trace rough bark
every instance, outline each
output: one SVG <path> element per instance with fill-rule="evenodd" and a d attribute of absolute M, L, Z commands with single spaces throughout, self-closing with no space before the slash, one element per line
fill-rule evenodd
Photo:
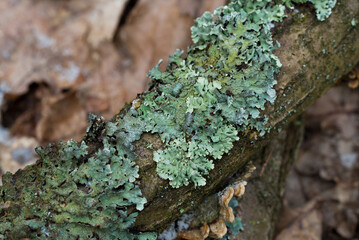
<path fill-rule="evenodd" d="M 286 177 L 294 161 L 297 157 L 302 141 L 305 126 L 302 116 L 295 120 L 266 146 L 261 152 L 252 157 L 252 161 L 255 165 L 257 169 L 249 180 L 249 182 L 246 188 L 246 192 L 240 202 L 237 213 L 241 218 L 244 226 L 244 231 L 240 232 L 234 239 L 238 239 L 269 240 L 274 238 L 277 223 L 282 205 L 282 199 Z"/>
<path fill-rule="evenodd" d="M 351 24 L 353 18 L 359 19 L 359 3 L 355 0 L 348 0 L 335 7 L 332 15 L 327 21 L 318 22 L 309 6 L 299 7 L 300 13 L 291 16 L 273 29 L 275 39 L 281 43 L 281 48 L 275 51 L 283 65 L 281 73 L 277 78 L 278 82 L 276 88 L 278 97 L 274 105 L 268 105 L 265 113 L 269 118 L 269 123 L 273 130 L 268 134 L 255 140 L 244 136 L 237 142 L 232 150 L 220 160 L 216 162 L 215 170 L 211 171 L 208 177 L 206 186 L 197 188 L 192 185 L 175 189 L 168 186 L 167 181 L 159 178 L 156 172 L 156 165 L 153 161 L 153 150 L 146 148 L 150 142 L 155 149 L 161 148 L 162 143 L 157 135 L 144 134 L 140 140 L 135 143 L 135 150 L 138 156 L 136 162 L 140 168 L 140 177 L 139 181 L 142 192 L 148 203 L 143 211 L 139 212 L 133 229 L 143 231 L 160 231 L 175 219 L 201 202 L 206 197 L 219 191 L 228 183 L 228 179 L 241 170 L 252 157 L 263 149 L 270 141 L 308 106 L 329 88 L 334 85 L 339 78 L 350 70 L 359 60 L 359 33 L 358 28 Z M 38 163 L 11 176 L 13 182 L 23 188 L 22 180 L 31 172 L 36 172 L 36 168 L 41 166 L 41 160 Z M 93 141 L 89 147 L 91 153 L 101 147 L 101 143 L 95 141 L 96 138 L 92 138 Z M 102 129 L 100 125 L 98 133 Z M 267 188 L 263 183 L 262 187 Z M 17 203 L 20 207 L 22 203 Z"/>

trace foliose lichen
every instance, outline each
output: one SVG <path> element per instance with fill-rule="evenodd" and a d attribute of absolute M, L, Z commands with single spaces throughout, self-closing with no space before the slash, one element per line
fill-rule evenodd
<path fill-rule="evenodd" d="M 310 0 L 309 2 L 313 3 L 316 10 L 317 18 L 321 21 L 323 21 L 330 16 L 333 8 L 335 7 L 337 0 Z"/>
<path fill-rule="evenodd" d="M 131 146 L 121 140 L 124 138 L 130 142 L 138 139 L 138 135 L 131 133 L 118 133 L 111 128 L 112 124 L 108 123 L 106 127 L 107 133 L 102 139 L 102 146 L 92 157 L 88 157 L 87 146 L 83 140 L 80 144 L 72 140 L 65 143 L 63 142 L 56 146 L 49 145 L 44 149 L 40 147 L 35 150 L 42 159 L 40 171 L 36 172 L 29 171 L 24 181 L 36 182 L 43 181 L 36 184 L 23 186 L 23 189 L 14 189 L 14 179 L 9 173 L 4 176 L 4 184 L 0 191 L 1 202 L 7 203 L 7 207 L 1 209 L 0 219 L 7 219 L 0 224 L 0 239 L 17 239 L 23 237 L 30 237 L 34 239 L 90 239 L 156 239 L 156 233 L 141 233 L 135 234 L 129 233 L 127 230 L 134 222 L 138 212 L 127 214 L 127 207 L 134 206 L 139 211 L 143 209 L 146 199 L 142 197 L 141 191 L 135 181 L 138 176 L 138 168 L 135 164 Z M 90 135 L 98 128 L 105 124 L 102 119 L 98 119 L 92 114 L 90 118 L 91 123 L 88 130 Z M 12 211 L 12 216 L 6 216 L 6 211 Z M 23 206 L 17 205 L 20 199 Z"/>
<path fill-rule="evenodd" d="M 323 21 L 329 17 L 331 15 L 332 11 L 332 10 L 335 6 L 337 2 L 337 0 L 283 0 L 284 4 L 291 8 L 293 7 L 293 3 L 304 3 L 309 2 L 313 4 L 316 10 L 316 15 L 318 20 Z"/>
<path fill-rule="evenodd" d="M 256 1 L 238 0 L 231 2 L 228 6 L 217 8 L 213 14 L 207 12 L 197 19 L 191 30 L 194 44 L 188 48 L 187 57 L 182 57 L 183 52 L 178 50 L 169 57 L 169 62 L 165 72 L 160 71 L 159 64 L 147 74 L 152 79 L 150 89 L 133 102 L 132 107 L 118 120 L 107 123 L 91 114 L 87 135 L 88 139 L 79 143 L 73 141 L 36 149 L 42 160 L 35 166 L 30 166 L 17 177 L 7 173 L 3 178 L 3 185 L 0 189 L 0 239 L 15 239 L 29 237 L 35 239 L 156 239 L 156 233 L 132 233 L 128 230 L 135 220 L 138 211 L 142 210 L 146 201 L 136 183 L 139 168 L 135 163 L 136 155 L 132 144 L 139 139 L 144 132 L 154 133 L 159 135 L 165 147 L 154 152 L 154 160 L 157 164 L 157 171 L 160 177 L 169 180 L 169 184 L 175 188 L 192 183 L 196 186 L 203 186 L 206 182 L 205 176 L 214 168 L 215 161 L 222 158 L 223 154 L 228 153 L 238 138 L 238 132 L 250 129 L 262 135 L 269 130 L 266 126 L 267 117 L 260 113 L 267 103 L 273 103 L 276 97 L 274 86 L 276 82 L 275 77 L 281 66 L 279 59 L 271 51 L 280 45 L 273 43 L 270 29 L 273 23 L 280 21 L 284 18 L 285 5 L 291 6 L 291 1 L 287 0 L 272 1 L 268 0 Z M 328 17 L 336 1 L 332 0 L 321 1 L 309 0 L 316 7 L 318 20 Z M 100 145 L 95 152 L 89 150 L 86 142 L 97 138 L 101 141 L 93 141 Z M 294 2 L 308 2 L 304 0 L 295 0 Z"/>
<path fill-rule="evenodd" d="M 285 16 L 285 5 L 292 6 L 291 1 L 283 0 L 276 4 L 269 0 L 259 1 L 232 1 L 228 6 L 217 8 L 213 14 L 207 12 L 197 19 L 191 29 L 193 45 L 188 48 L 187 58 L 183 59 L 179 50 L 169 57 L 169 63 L 164 73 L 159 68 L 161 61 L 147 75 L 152 79 L 151 88 L 158 90 L 145 93 L 141 106 L 137 109 L 138 117 L 145 122 L 145 131 L 159 134 L 161 138 L 166 144 L 166 148 L 155 152 L 154 159 L 157 163 L 157 171 L 159 176 L 170 181 L 170 185 L 175 188 L 193 183 L 197 186 L 203 186 L 206 182 L 204 177 L 214 166 L 214 160 L 219 159 L 233 147 L 233 143 L 238 139 L 238 132 L 250 129 L 257 132 L 261 136 L 270 129 L 266 128 L 267 117 L 260 114 L 266 103 L 273 103 L 276 97 L 274 86 L 276 82 L 275 77 L 281 66 L 279 59 L 272 52 L 279 44 L 274 45 L 270 31 L 271 23 L 281 21 Z M 316 6 L 318 19 L 322 20 L 330 15 L 331 8 L 335 6 L 335 1 L 320 1 L 310 0 Z M 306 2 L 301 0 L 295 2 Z"/>

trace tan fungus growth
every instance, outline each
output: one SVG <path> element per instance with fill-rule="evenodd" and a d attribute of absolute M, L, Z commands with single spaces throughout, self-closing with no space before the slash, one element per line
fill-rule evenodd
<path fill-rule="evenodd" d="M 210 228 L 208 225 L 209 224 L 205 224 L 199 229 L 190 230 L 186 231 L 182 231 L 178 236 L 177 239 L 195 240 L 203 240 L 207 238 L 209 236 Z"/>
<path fill-rule="evenodd" d="M 213 222 L 208 226 L 207 222 L 203 225 L 202 225 L 200 229 L 186 230 L 179 233 L 177 239 L 196 240 L 205 240 L 208 236 L 212 238 L 216 238 L 221 239 L 227 232 L 227 228 L 224 222 L 234 222 L 235 218 L 233 213 L 233 209 L 228 205 L 233 196 L 239 197 L 243 195 L 245 191 L 245 187 L 248 183 L 245 181 L 239 181 L 223 190 L 219 199 L 220 210 L 218 219 Z M 249 177 L 251 172 L 256 168 L 251 166 L 250 173 L 245 177 Z"/>
<path fill-rule="evenodd" d="M 242 181 L 238 183 L 234 186 L 234 196 L 238 197 L 243 195 L 245 191 L 245 187 L 247 184 L 247 182 L 246 181 Z"/>
<path fill-rule="evenodd" d="M 350 80 L 348 83 L 348 86 L 353 89 L 357 88 L 359 85 L 359 69 L 353 69 L 349 74 L 348 76 Z"/>
<path fill-rule="evenodd" d="M 223 219 L 225 221 L 230 222 L 234 222 L 234 218 L 233 209 L 230 207 L 228 205 L 234 194 L 234 190 L 233 187 L 228 187 L 224 192 L 221 198 L 220 199 L 220 207 L 221 205 L 220 211 L 220 215 L 219 219 Z"/>
<path fill-rule="evenodd" d="M 348 85 L 350 88 L 354 89 L 358 87 L 359 85 L 359 79 L 355 79 L 357 80 L 351 81 L 349 82 Z"/>
<path fill-rule="evenodd" d="M 223 219 L 219 218 L 217 221 L 211 224 L 210 225 L 210 231 L 209 236 L 212 238 L 223 238 L 225 234 L 226 236 L 227 230 L 227 226 L 226 228 L 225 221 Z"/>
<path fill-rule="evenodd" d="M 349 78 L 353 80 L 354 79 L 359 79 L 359 69 L 355 69 L 351 70 L 351 71 L 348 76 Z"/>

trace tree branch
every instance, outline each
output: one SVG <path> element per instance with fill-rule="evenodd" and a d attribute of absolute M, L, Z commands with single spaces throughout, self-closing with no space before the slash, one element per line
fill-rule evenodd
<path fill-rule="evenodd" d="M 139 157 L 137 163 L 143 166 L 144 172 L 140 186 L 149 204 L 138 216 L 134 227 L 139 230 L 157 230 L 166 225 L 181 215 L 180 209 L 188 210 L 192 208 L 192 204 L 197 205 L 209 194 L 217 192 L 226 185 L 226 181 L 245 165 L 250 157 L 271 141 L 272 138 L 301 113 L 312 103 L 337 82 L 341 77 L 349 72 L 359 61 L 359 44 L 357 40 L 359 36 L 359 30 L 350 23 L 353 18 L 359 19 L 359 4 L 354 0 L 343 2 L 342 3 L 334 9 L 331 17 L 323 22 L 319 22 L 307 6 L 299 7 L 300 13 L 288 18 L 273 29 L 274 37 L 282 46 L 274 51 L 283 64 L 280 74 L 277 78 L 278 83 L 276 89 L 279 93 L 274 105 L 267 106 L 266 112 L 273 130 L 268 134 L 254 141 L 247 138 L 241 138 L 235 145 L 233 149 L 216 164 L 216 170 L 212 171 L 207 179 L 207 185 L 197 189 L 192 186 L 184 187 L 177 189 L 162 189 L 167 184 L 155 174 L 155 164 L 147 159 L 152 159 L 152 153 L 147 153 L 144 158 Z M 156 136 L 146 136 L 148 142 L 156 142 Z M 138 142 L 135 147 L 140 152 L 145 151 Z"/>
<path fill-rule="evenodd" d="M 134 220 L 138 210 L 142 209 L 144 201 L 140 193 L 148 200 L 146 206 L 138 215 L 132 230 L 141 231 L 161 231 L 184 212 L 188 211 L 202 202 L 204 198 L 220 190 L 228 183 L 228 179 L 243 169 L 252 156 L 265 146 L 286 126 L 317 98 L 333 85 L 359 61 L 359 32 L 357 27 L 353 26 L 353 19 L 359 19 L 359 3 L 355 0 L 348 0 L 335 7 L 332 15 L 327 21 L 319 22 L 314 16 L 309 6 L 301 6 L 297 14 L 289 13 L 290 17 L 272 29 L 274 37 L 282 46 L 275 51 L 283 66 L 280 73 L 276 78 L 278 82 L 276 86 L 277 98 L 273 105 L 267 103 L 263 114 L 269 118 L 267 125 L 272 130 L 263 136 L 259 136 L 262 129 L 253 125 L 243 125 L 247 130 L 239 133 L 240 138 L 227 155 L 222 152 L 215 162 L 215 168 L 205 177 L 206 185 L 198 188 L 194 185 L 203 185 L 203 178 L 199 177 L 190 184 L 179 188 L 173 188 L 168 185 L 168 181 L 158 177 L 158 164 L 152 160 L 168 145 L 173 136 L 165 136 L 166 132 L 156 131 L 160 134 L 141 133 L 139 138 L 136 129 L 144 120 L 136 122 L 124 119 L 138 109 L 144 109 L 144 98 L 152 93 L 166 92 L 167 78 L 174 76 L 180 63 L 173 63 L 176 67 L 165 73 L 151 72 L 154 80 L 151 91 L 141 96 L 130 105 L 124 107 L 122 111 L 114 117 L 111 124 L 93 118 L 83 145 L 73 143 L 53 145 L 44 150 L 38 149 L 41 158 L 37 163 L 22 170 L 13 175 L 7 173 L 3 178 L 3 186 L 0 190 L 0 236 L 12 239 L 37 235 L 44 237 L 51 231 L 58 237 L 69 232 L 87 237 L 109 236 L 105 231 L 110 231 L 119 238 Z M 213 59 L 208 59 L 203 63 L 200 58 L 196 58 L 196 54 L 213 50 L 211 44 L 202 44 L 200 38 L 194 48 L 190 48 L 186 64 L 192 61 L 198 61 L 196 66 L 207 67 L 207 75 Z M 202 83 L 209 88 L 218 95 L 229 99 L 237 89 L 225 84 L 225 75 L 221 75 L 223 88 L 213 81 Z M 121 164 L 119 170 L 125 169 L 125 183 L 120 183 L 122 179 L 110 179 L 111 175 L 116 163 Z M 133 183 L 138 171 L 132 166 L 131 157 L 139 167 L 138 189 Z M 171 94 L 175 97 L 180 94 L 181 86 L 174 85 Z M 123 191 L 128 188 L 133 197 L 124 197 Z M 238 72 L 246 70 L 247 64 L 240 64 Z M 127 131 L 119 132 L 118 122 Z M 197 82 L 193 82 L 188 91 L 191 92 Z M 196 107 L 186 111 L 200 111 Z M 152 133 L 156 132 L 155 125 L 151 129 Z M 186 184 L 186 177 L 180 182 Z M 229 61 L 230 55 L 223 61 Z M 234 66 L 230 70 L 235 74 Z M 48 216 L 40 220 L 39 216 Z M 214 64 L 220 60 L 215 59 Z M 168 120 L 164 118 L 159 121 Z"/>

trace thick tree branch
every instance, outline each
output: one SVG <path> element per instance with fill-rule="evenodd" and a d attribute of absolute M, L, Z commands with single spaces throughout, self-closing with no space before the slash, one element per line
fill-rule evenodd
<path fill-rule="evenodd" d="M 352 18 L 359 19 L 359 3 L 355 0 L 346 1 L 335 7 L 331 17 L 324 22 L 320 22 L 314 17 L 313 10 L 307 7 L 300 7 L 300 13 L 290 17 L 273 29 L 274 37 L 282 46 L 275 52 L 283 64 L 276 89 L 279 93 L 274 105 L 268 105 L 266 112 L 270 119 L 269 123 L 272 127 L 272 132 L 255 141 L 247 138 L 242 138 L 235 144 L 234 148 L 217 163 L 215 168 L 208 177 L 206 186 L 197 189 L 192 186 L 175 189 L 171 188 L 163 189 L 167 182 L 157 177 L 155 164 L 152 160 L 152 153 L 147 151 L 139 141 L 136 145 L 140 156 L 137 161 L 143 170 L 141 177 L 147 181 L 141 181 L 141 188 L 149 204 L 138 216 L 134 228 L 141 230 L 158 230 L 178 217 L 181 209 L 190 210 L 195 205 L 199 204 L 207 195 L 216 192 L 226 185 L 226 181 L 245 165 L 250 157 L 257 152 L 264 146 L 283 128 L 302 112 L 312 103 L 332 86 L 359 61 L 359 28 L 351 25 Z M 161 142 L 156 137 L 147 135 L 143 141 L 152 142 Z"/>
<path fill-rule="evenodd" d="M 357 0 L 348 0 L 335 7 L 332 15 L 327 21 L 319 22 L 315 17 L 310 6 L 300 7 L 298 14 L 287 13 L 291 16 L 273 29 L 274 37 L 283 45 L 275 51 L 283 66 L 277 80 L 276 90 L 278 97 L 273 105 L 268 104 L 264 112 L 269 118 L 269 124 L 272 130 L 262 137 L 257 136 L 256 132 L 241 133 L 241 138 L 223 158 L 215 162 L 215 168 L 206 177 L 207 185 L 195 188 L 193 184 L 178 188 L 173 188 L 168 185 L 168 181 L 160 178 L 156 170 L 156 164 L 153 160 L 153 152 L 162 148 L 163 144 L 159 136 L 146 133 L 142 135 L 140 140 L 134 142 L 134 150 L 137 155 L 136 162 L 140 169 L 138 182 L 143 195 L 147 200 L 144 210 L 140 211 L 132 230 L 145 231 L 161 231 L 183 213 L 198 205 L 206 197 L 220 190 L 228 183 L 228 179 L 241 170 L 251 158 L 255 154 L 265 146 L 283 129 L 308 106 L 329 88 L 334 85 L 339 78 L 350 70 L 359 60 L 359 32 L 358 27 L 352 25 L 353 19 L 359 19 L 359 4 Z M 4 180 L 4 186 L 1 191 L 3 203 L 0 202 L 0 219 L 5 220 L 9 217 L 15 217 L 19 210 L 24 211 L 28 209 L 21 209 L 23 203 L 18 197 L 26 193 L 28 188 L 36 186 L 40 188 L 49 177 L 41 175 L 39 169 L 45 166 L 45 160 L 42 159 L 32 166 L 18 172 L 14 175 L 5 175 Z M 105 135 L 105 122 L 97 121 L 91 125 L 92 131 L 85 138 L 88 155 L 77 163 L 79 168 L 104 145 L 102 141 Z M 47 149 L 46 155 L 57 159 L 59 146 L 54 146 Z M 23 237 L 31 233 L 32 227 L 18 229 L 17 233 L 11 236 L 19 236 Z M 36 220 L 31 219 L 32 215 L 29 212 L 29 224 L 35 227 Z M 45 204 L 52 199 L 42 199 L 33 204 Z M 77 185 L 78 190 L 88 191 L 88 187 Z M 66 218 L 57 218 L 58 223 L 66 222 Z M 113 120 L 117 120 L 123 117 L 123 114 L 118 114 Z M 121 113 L 125 113 L 130 109 L 127 105 Z M 135 208 L 127 209 L 129 213 L 135 212 Z M 76 211 L 67 206 L 60 206 L 69 208 L 69 212 Z M 64 196 L 66 200 L 66 193 L 61 192 Z M 85 155 L 79 149 L 79 154 Z M 108 218 L 102 216 L 101 220 Z"/>

